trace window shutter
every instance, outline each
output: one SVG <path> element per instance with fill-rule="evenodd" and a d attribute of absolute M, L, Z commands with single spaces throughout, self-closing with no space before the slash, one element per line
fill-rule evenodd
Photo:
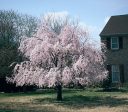
<path fill-rule="evenodd" d="M 119 48 L 122 49 L 123 49 L 123 37 L 119 37 Z"/>
<path fill-rule="evenodd" d="M 121 83 L 124 83 L 124 65 L 122 65 L 124 64 L 120 65 L 120 79 Z"/>
<path fill-rule="evenodd" d="M 109 73 L 108 74 L 108 78 L 110 84 L 112 81 L 112 74 L 111 65 L 107 65 L 107 69 Z"/>
<path fill-rule="evenodd" d="M 111 48 L 111 38 L 109 37 L 107 37 L 106 41 L 107 40 L 106 46 L 108 50 L 109 49 Z"/>

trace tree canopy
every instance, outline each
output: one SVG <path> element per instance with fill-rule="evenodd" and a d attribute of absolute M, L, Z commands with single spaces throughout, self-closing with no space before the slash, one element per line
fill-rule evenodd
<path fill-rule="evenodd" d="M 49 21 L 43 20 L 41 25 L 38 30 L 36 34 L 29 38 L 24 39 L 20 44 L 19 50 L 26 58 L 27 59 L 15 66 L 13 74 L 13 77 L 9 78 L 6 79 L 17 84 L 17 86 L 30 85 L 36 85 L 40 87 L 44 86 L 49 87 L 57 87 L 61 90 L 61 86 L 66 86 L 72 83 L 75 84 L 80 84 L 83 86 L 85 86 L 97 83 L 101 81 L 106 78 L 107 74 L 107 72 L 104 66 L 105 57 L 103 53 L 88 42 L 88 39 L 86 29 L 82 28 L 77 23 L 76 25 L 71 22 L 64 22 L 67 24 L 63 24 L 61 28 L 59 34 L 49 23 L 48 25 Z"/>
<path fill-rule="evenodd" d="M 10 71 L 9 65 L 13 62 L 15 62 L 19 61 L 18 52 L 19 42 L 20 44 L 21 39 L 25 36 L 29 37 L 33 35 L 37 30 L 38 22 L 39 21 L 38 19 L 34 17 L 29 15 L 21 14 L 17 12 L 10 10 L 8 11 L 4 10 L 0 10 L 0 77 L 5 77 L 10 74 L 11 74 Z"/>

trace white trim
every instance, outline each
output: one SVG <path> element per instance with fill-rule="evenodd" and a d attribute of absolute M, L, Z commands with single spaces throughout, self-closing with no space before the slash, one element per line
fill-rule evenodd
<path fill-rule="evenodd" d="M 118 50 L 119 48 L 119 38 L 117 37 L 111 37 L 111 49 L 114 50 Z M 112 39 L 115 38 L 117 39 L 117 43 L 112 43 Z M 117 44 L 117 48 L 113 48 L 112 45 L 113 44 Z"/>

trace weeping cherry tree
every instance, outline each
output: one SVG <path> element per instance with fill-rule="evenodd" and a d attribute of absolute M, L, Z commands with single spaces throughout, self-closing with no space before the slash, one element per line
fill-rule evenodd
<path fill-rule="evenodd" d="M 19 48 L 20 52 L 26 57 L 24 61 L 16 65 L 14 69 L 12 77 L 7 79 L 7 80 L 17 84 L 16 85 L 18 86 L 29 85 L 36 85 L 40 87 L 55 87 L 57 92 L 57 100 L 62 100 L 62 87 L 65 86 L 65 87 L 72 83 L 72 84 L 76 85 L 79 84 L 83 86 L 87 86 L 89 85 L 98 83 L 102 81 L 106 78 L 107 74 L 107 72 L 104 66 L 105 57 L 101 50 L 97 48 L 93 45 L 89 43 L 88 33 L 87 33 L 86 29 L 82 28 L 79 24 L 75 24 L 66 20 L 61 27 L 57 24 L 53 24 L 58 26 L 61 28 L 56 31 L 53 27 L 55 27 L 54 26 L 48 23 L 50 22 L 45 19 L 43 19 L 42 23 L 38 29 L 37 33 L 32 36 L 31 38 L 27 38 L 22 41 Z"/>

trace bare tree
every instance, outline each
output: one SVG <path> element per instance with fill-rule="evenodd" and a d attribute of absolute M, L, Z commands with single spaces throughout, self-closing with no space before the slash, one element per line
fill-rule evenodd
<path fill-rule="evenodd" d="M 18 54 L 18 50 L 19 44 L 22 38 L 28 36 L 26 37 L 30 37 L 37 31 L 38 21 L 40 21 L 36 18 L 32 16 L 21 14 L 18 13 L 14 11 L 10 10 L 11 11 L 0 10 L 0 79 L 4 80 L 4 79 L 7 75 L 11 75 L 11 71 L 9 67 L 9 66 L 12 62 L 16 62 L 20 61 L 19 55 Z M 1 86 L 3 85 L 1 84 L 0 84 Z"/>

